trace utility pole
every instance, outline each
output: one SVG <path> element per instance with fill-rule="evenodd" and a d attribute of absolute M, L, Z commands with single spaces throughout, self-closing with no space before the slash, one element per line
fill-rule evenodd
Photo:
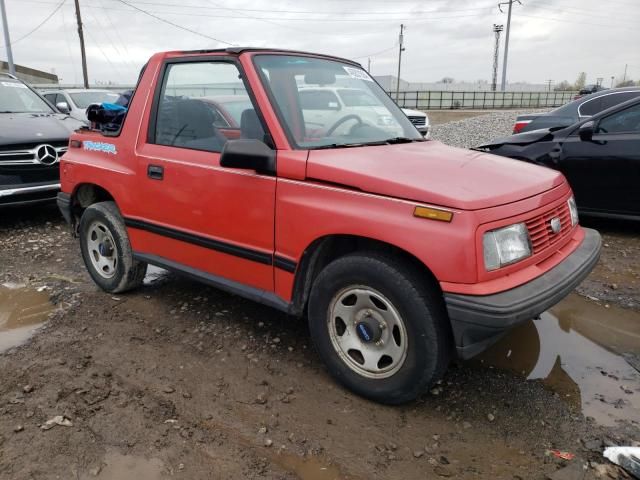
<path fill-rule="evenodd" d="M 88 89 L 89 87 L 86 57 L 84 40 L 83 29 L 81 15 L 80 11 L 79 0 L 75 0 L 76 17 L 77 21 L 78 31 L 80 41 L 81 57 L 83 74 L 84 88 Z"/>
<path fill-rule="evenodd" d="M 547 92 L 548 90 L 550 93 L 551 87 L 552 83 L 553 85 L 553 81 L 552 79 L 548 79 L 546 82 L 548 86 Z"/>
<path fill-rule="evenodd" d="M 625 67 L 623 77 L 622 84 L 623 82 L 623 85 L 626 80 L 626 76 L 627 72 L 628 64 L 625 64 Z"/>
<path fill-rule="evenodd" d="M 397 77 L 396 96 L 396 104 L 399 100 L 400 81 L 401 67 L 401 63 L 402 53 L 405 49 L 403 46 L 404 29 L 404 25 L 402 23 L 400 27 L 399 42 L 399 46 L 398 69 Z"/>
<path fill-rule="evenodd" d="M 503 30 L 503 25 L 493 24 L 493 31 L 495 34 L 495 42 L 493 64 L 491 90 L 496 92 L 497 84 L 497 77 L 498 65 L 499 51 L 500 35 Z"/>
<path fill-rule="evenodd" d="M 501 87 L 501 91 L 505 91 L 506 87 L 506 79 L 507 67 L 508 53 L 510 33 L 510 24 L 511 20 L 512 8 L 514 1 L 521 4 L 520 0 L 510 0 L 498 4 L 498 8 L 502 14 L 502 5 L 508 5 L 508 14 L 506 32 L 505 39 L 505 43 L 503 65 Z"/>
<path fill-rule="evenodd" d="M 367 71 L 369 74 L 371 71 L 371 58 L 369 56 L 368 60 L 368 64 Z"/>
<path fill-rule="evenodd" d="M 611 88 L 615 87 L 614 86 L 614 84 L 615 76 L 611 76 Z"/>
<path fill-rule="evenodd" d="M 4 37 L 5 46 L 7 53 L 7 58 L 9 69 L 9 74 L 16 75 L 15 66 L 13 61 L 12 48 L 11 44 L 5 5 L 4 0 L 0 0 L 0 7 L 2 18 Z"/>

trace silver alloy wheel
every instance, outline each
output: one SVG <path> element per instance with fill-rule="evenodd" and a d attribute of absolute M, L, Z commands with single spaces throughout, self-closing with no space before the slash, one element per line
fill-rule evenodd
<path fill-rule="evenodd" d="M 104 279 L 109 279 L 115 275 L 117 266 L 117 252 L 115 242 L 111 233 L 107 227 L 101 221 L 93 221 L 89 227 L 86 239 L 88 253 L 94 268 Z"/>
<path fill-rule="evenodd" d="M 387 378 L 395 374 L 402 366 L 405 360 L 408 348 L 408 343 L 406 329 L 399 313 L 390 301 L 378 291 L 366 286 L 350 286 L 337 293 L 329 304 L 327 323 L 332 346 L 346 365 L 355 372 L 365 377 L 377 379 Z"/>

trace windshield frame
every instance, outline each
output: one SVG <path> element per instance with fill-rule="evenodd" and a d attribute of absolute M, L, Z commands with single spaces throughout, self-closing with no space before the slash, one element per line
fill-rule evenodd
<path fill-rule="evenodd" d="M 295 150 L 301 150 L 305 151 L 326 149 L 331 148 L 350 148 L 364 146 L 376 146 L 386 144 L 384 139 L 371 140 L 367 142 L 362 142 L 338 144 L 332 143 L 311 146 L 299 144 L 294 135 L 288 123 L 272 90 L 269 80 L 265 75 L 257 60 L 261 57 L 303 57 L 336 63 L 345 66 L 359 69 L 366 73 L 372 81 L 389 100 L 391 105 L 398 110 L 400 116 L 406 118 L 409 126 L 415 131 L 416 136 L 411 141 L 421 142 L 426 140 L 419 132 L 415 126 L 408 119 L 402 110 L 386 92 L 384 89 L 359 63 L 345 59 L 301 52 L 288 52 L 284 53 L 272 52 L 251 54 L 251 63 L 260 81 L 260 85 L 266 94 L 268 99 L 280 125 L 288 141 L 290 147 Z M 391 109 L 383 102 L 383 106 L 389 110 Z M 366 92 L 374 96 L 373 92 Z M 394 140 L 392 137 L 386 140 Z"/>
<path fill-rule="evenodd" d="M 5 77 L 0 75 L 0 80 L 5 81 L 5 78 L 8 81 L 21 84 L 39 99 L 40 99 L 45 106 L 50 109 L 48 111 L 44 110 L 32 111 L 22 111 L 8 112 L 11 113 L 27 113 L 31 114 L 48 113 L 58 113 L 56 109 L 52 106 L 50 102 L 48 101 L 39 93 L 28 84 L 20 80 L 9 77 Z M 0 106 L 0 112 L 2 109 Z"/>

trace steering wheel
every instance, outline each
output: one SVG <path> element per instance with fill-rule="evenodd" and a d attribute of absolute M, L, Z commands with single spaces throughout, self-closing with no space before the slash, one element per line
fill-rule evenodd
<path fill-rule="evenodd" d="M 331 136 L 336 129 L 344 123 L 350 120 L 355 120 L 358 122 L 357 125 L 362 125 L 364 123 L 359 115 L 353 114 L 348 115 L 344 116 L 339 119 L 326 131 L 325 136 Z"/>

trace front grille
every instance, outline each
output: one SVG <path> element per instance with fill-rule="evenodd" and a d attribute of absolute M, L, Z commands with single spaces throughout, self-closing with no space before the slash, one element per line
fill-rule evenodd
<path fill-rule="evenodd" d="M 557 244 L 570 235 L 572 230 L 571 219 L 568 205 L 565 201 L 564 203 L 549 210 L 525 222 L 528 230 L 534 255 L 540 253 Z M 557 233 L 553 232 L 551 226 L 551 220 L 556 217 L 560 219 L 561 225 L 561 230 Z"/>
<path fill-rule="evenodd" d="M 0 168 L 0 189 L 5 188 L 14 188 L 22 186 L 26 184 L 31 184 L 57 182 L 59 181 L 59 169 L 57 165 L 53 167 L 43 168 L 32 167 L 26 168 L 22 167 L 19 171 L 7 171 L 10 169 L 4 169 Z"/>
<path fill-rule="evenodd" d="M 408 117 L 412 124 L 418 127 L 421 126 L 425 126 L 426 124 L 426 117 L 422 116 L 410 116 Z"/>
<path fill-rule="evenodd" d="M 0 167 L 10 166 L 43 165 L 38 158 L 37 153 L 38 148 L 44 145 L 50 145 L 56 150 L 58 158 L 53 164 L 57 164 L 60 158 L 67 150 L 68 141 L 60 141 L 20 144 L 6 145 L 0 147 Z"/>

